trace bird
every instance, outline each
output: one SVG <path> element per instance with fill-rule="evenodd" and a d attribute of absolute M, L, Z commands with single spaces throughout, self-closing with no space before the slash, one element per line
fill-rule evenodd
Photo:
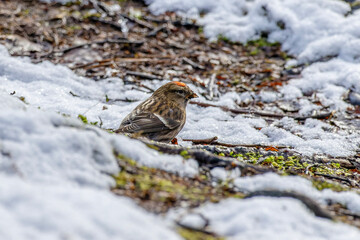
<path fill-rule="evenodd" d="M 119 127 L 115 132 L 118 133 L 128 133 L 132 137 L 144 137 L 155 141 L 167 143 L 174 139 L 184 126 L 186 121 L 186 107 L 189 100 L 199 96 L 191 90 L 184 82 L 174 81 L 165 84 L 156 90 L 150 97 L 140 104 L 130 113 L 124 118 Z"/>

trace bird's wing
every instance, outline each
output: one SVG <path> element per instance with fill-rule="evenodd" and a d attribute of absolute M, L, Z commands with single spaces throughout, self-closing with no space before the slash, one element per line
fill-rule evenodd
<path fill-rule="evenodd" d="M 147 133 L 158 132 L 164 130 L 168 130 L 173 129 L 180 126 L 181 122 L 181 121 L 177 120 L 173 120 L 168 118 L 164 118 L 157 114 L 148 112 L 142 112 L 135 115 L 131 115 L 129 116 L 122 122 L 118 131 L 131 133 L 138 132 Z"/>

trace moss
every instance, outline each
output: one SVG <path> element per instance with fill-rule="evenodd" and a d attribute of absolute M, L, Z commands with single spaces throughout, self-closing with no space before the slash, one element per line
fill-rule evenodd
<path fill-rule="evenodd" d="M 336 183 L 331 183 L 327 181 L 319 180 L 312 180 L 312 185 L 317 189 L 321 191 L 321 190 L 326 189 L 330 189 L 334 191 L 340 192 L 341 191 L 346 191 L 350 189 L 346 187 Z"/>
<path fill-rule="evenodd" d="M 281 171 L 304 171 L 308 165 L 308 163 L 302 162 L 301 162 L 299 157 L 295 156 L 286 157 L 282 156 L 269 156 L 260 164 L 265 165 L 270 165 L 275 168 Z"/>
<path fill-rule="evenodd" d="M 247 42 L 246 46 L 253 46 L 261 48 L 262 47 L 271 47 L 276 46 L 276 47 L 280 46 L 280 43 L 276 42 L 272 43 L 268 42 L 267 39 L 262 37 L 263 38 L 260 38 L 256 40 L 252 40 Z"/>
<path fill-rule="evenodd" d="M 243 197 L 242 193 L 233 192 L 231 188 L 227 187 L 226 184 L 220 185 L 213 187 L 205 175 L 201 175 L 194 179 L 186 179 L 158 169 L 140 166 L 133 160 L 121 154 L 117 155 L 117 156 L 121 170 L 117 175 L 113 176 L 117 185 L 113 190 L 121 190 L 121 194 L 134 198 L 138 198 L 145 202 L 150 201 L 162 207 L 167 208 L 174 206 L 178 206 L 186 202 L 191 206 L 197 206 L 201 203 L 208 201 L 214 202 L 218 202 L 222 199 L 230 197 Z M 151 205 L 151 209 L 148 210 L 154 210 L 154 205 Z"/>
<path fill-rule="evenodd" d="M 19 98 L 18 96 L 19 100 L 20 100 L 26 104 L 28 104 L 26 101 L 24 96 L 20 96 Z"/>
<path fill-rule="evenodd" d="M 151 144 L 146 144 L 147 146 L 148 147 L 157 151 L 161 150 L 156 146 Z"/>
<path fill-rule="evenodd" d="M 70 7 L 74 5 L 81 5 L 82 0 L 81 2 L 81 0 L 76 0 L 78 1 L 69 1 L 65 3 L 65 4 L 66 7 Z"/>
<path fill-rule="evenodd" d="M 83 15 L 83 19 L 91 18 L 92 17 L 100 18 L 101 16 L 101 14 L 96 12 L 89 11 L 87 12 Z"/>
<path fill-rule="evenodd" d="M 180 227 L 177 230 L 181 237 L 182 236 L 184 239 L 189 240 L 223 240 L 226 238 L 215 236 L 211 234 L 200 231 L 192 230 Z"/>
<path fill-rule="evenodd" d="M 323 164 L 318 166 L 314 166 L 309 168 L 311 172 L 316 173 L 317 173 L 332 175 L 346 176 L 345 177 L 352 175 L 351 174 L 348 169 L 341 167 L 339 163 L 331 163 L 329 164 Z"/>
<path fill-rule="evenodd" d="M 26 9 L 24 10 L 20 13 L 24 16 L 25 16 L 29 15 L 30 11 L 30 9 Z"/>
<path fill-rule="evenodd" d="M 188 152 L 189 151 L 184 150 L 180 152 L 180 154 L 183 158 L 187 159 L 191 158 L 191 157 Z"/>
<path fill-rule="evenodd" d="M 89 123 L 86 117 L 86 116 L 79 114 L 78 117 L 84 124 L 88 124 Z"/>
<path fill-rule="evenodd" d="M 253 49 L 252 52 L 251 50 L 249 54 L 252 56 L 259 54 L 260 50 L 257 48 Z"/>
<path fill-rule="evenodd" d="M 228 43 L 232 43 L 232 41 L 227 37 L 221 34 L 219 34 L 217 38 L 219 43 L 221 41 Z"/>

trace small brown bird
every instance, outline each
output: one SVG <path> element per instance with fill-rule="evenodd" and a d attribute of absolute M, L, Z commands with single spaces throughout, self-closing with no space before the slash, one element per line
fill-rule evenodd
<path fill-rule="evenodd" d="M 137 137 L 142 136 L 160 142 L 169 142 L 178 134 L 185 124 L 186 118 L 186 105 L 190 99 L 199 97 L 184 83 L 175 81 L 164 85 L 155 91 L 152 96 L 140 104 L 129 114 L 125 117 L 116 133 L 129 133 L 133 136 Z"/>

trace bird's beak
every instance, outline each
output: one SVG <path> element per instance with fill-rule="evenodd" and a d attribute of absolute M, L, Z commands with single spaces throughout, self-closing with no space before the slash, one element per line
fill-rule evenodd
<path fill-rule="evenodd" d="M 187 99 L 198 98 L 198 95 L 195 93 L 193 93 L 189 95 L 188 94 Z"/>

